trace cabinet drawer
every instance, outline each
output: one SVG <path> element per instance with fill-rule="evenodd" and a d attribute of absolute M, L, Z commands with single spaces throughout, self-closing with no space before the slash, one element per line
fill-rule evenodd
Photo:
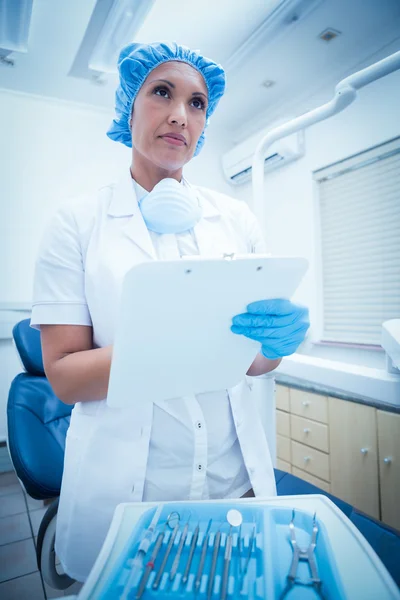
<path fill-rule="evenodd" d="M 290 444 L 291 442 L 289 438 L 277 434 L 277 457 L 289 463 L 291 463 L 291 451 Z"/>
<path fill-rule="evenodd" d="M 290 405 L 291 413 L 307 418 L 324 423 L 328 423 L 328 402 L 327 397 L 309 392 L 291 388 L 290 393 Z"/>
<path fill-rule="evenodd" d="M 280 459 L 277 459 L 277 468 L 281 470 L 286 472 L 291 473 L 291 467 L 290 463 Z"/>
<path fill-rule="evenodd" d="M 294 415 L 290 415 L 290 424 L 291 438 L 294 440 L 302 443 L 327 453 L 329 452 L 328 429 L 327 425 L 301 417 Z"/>
<path fill-rule="evenodd" d="M 290 438 L 290 417 L 289 413 L 278 410 L 276 412 L 276 419 L 277 433 L 286 437 Z"/>
<path fill-rule="evenodd" d="M 291 445 L 292 465 L 320 478 L 326 481 L 330 482 L 329 456 L 318 450 L 313 449 L 297 442 L 291 440 Z"/>
<path fill-rule="evenodd" d="M 329 493 L 330 491 L 330 484 L 323 480 L 293 466 L 292 470 L 292 474 L 312 484 Z"/>
<path fill-rule="evenodd" d="M 290 412 L 290 408 L 289 389 L 288 387 L 276 384 L 276 388 L 275 392 L 276 398 L 276 407 L 283 411 Z"/>

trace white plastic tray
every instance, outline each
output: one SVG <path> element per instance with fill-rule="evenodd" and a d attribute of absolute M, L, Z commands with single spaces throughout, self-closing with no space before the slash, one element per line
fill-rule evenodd
<path fill-rule="evenodd" d="M 325 496 L 317 495 L 307 495 L 305 496 L 282 496 L 262 499 L 258 498 L 235 499 L 235 503 L 252 503 L 294 508 L 312 513 L 316 512 L 319 520 L 323 522 L 328 532 L 330 542 L 341 577 L 347 600 L 400 600 L 400 592 L 385 567 L 365 539 L 347 517 Z M 89 577 L 78 596 L 78 600 L 95 600 L 108 578 L 135 525 L 142 514 L 157 503 L 125 503 L 117 507 L 105 542 Z M 213 503 L 218 502 L 226 503 L 226 499 L 219 501 L 208 501 Z"/>

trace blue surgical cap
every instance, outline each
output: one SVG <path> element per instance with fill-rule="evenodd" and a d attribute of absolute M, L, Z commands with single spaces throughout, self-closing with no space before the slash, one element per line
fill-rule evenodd
<path fill-rule="evenodd" d="M 205 129 L 208 124 L 209 120 L 225 90 L 225 73 L 221 66 L 184 46 L 179 45 L 174 42 L 158 42 L 149 44 L 131 43 L 121 50 L 118 61 L 120 83 L 116 91 L 115 106 L 116 117 L 107 133 L 110 139 L 120 142 L 132 148 L 132 141 L 129 123 L 135 98 L 149 73 L 162 63 L 176 61 L 187 63 L 198 71 L 204 78 L 208 92 L 208 105 L 206 115 L 206 125 L 198 141 L 194 155 L 195 156 L 200 152 L 205 140 Z"/>

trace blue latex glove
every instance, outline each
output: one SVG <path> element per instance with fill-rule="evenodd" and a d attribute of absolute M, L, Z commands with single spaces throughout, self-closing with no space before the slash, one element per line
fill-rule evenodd
<path fill-rule="evenodd" d="M 309 312 L 307 308 L 293 303 L 285 299 L 272 299 L 253 302 L 247 306 L 247 313 L 241 314 L 234 317 L 231 329 L 233 333 L 240 334 L 261 343 L 261 353 L 268 359 L 275 360 L 293 354 L 304 340 L 309 326 Z"/>

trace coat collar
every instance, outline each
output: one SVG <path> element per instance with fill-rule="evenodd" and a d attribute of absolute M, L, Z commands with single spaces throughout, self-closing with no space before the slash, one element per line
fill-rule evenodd
<path fill-rule="evenodd" d="M 113 188 L 111 200 L 108 211 L 108 215 L 114 217 L 119 217 L 141 215 L 137 200 L 132 178 L 128 168 L 120 178 Z M 196 186 L 192 185 L 185 179 L 185 184 L 193 189 L 197 195 L 200 204 L 203 210 L 202 217 L 207 219 L 210 218 L 220 217 L 221 213 L 204 195 L 200 193 L 200 189 Z"/>
<path fill-rule="evenodd" d="M 135 187 L 128 168 L 112 190 L 112 196 L 107 215 L 114 218 L 123 217 L 131 217 L 128 221 L 122 225 L 122 230 L 141 251 L 145 253 L 148 258 L 157 259 L 156 254 L 152 240 L 141 213 L 136 195 Z M 217 207 L 209 200 L 205 196 L 196 186 L 191 186 L 196 194 L 203 211 L 201 221 L 193 228 L 199 248 L 201 254 L 209 255 L 215 253 L 215 235 L 211 232 L 210 227 L 215 220 L 220 218 L 221 214 Z M 185 180 L 186 185 L 190 184 Z"/>

